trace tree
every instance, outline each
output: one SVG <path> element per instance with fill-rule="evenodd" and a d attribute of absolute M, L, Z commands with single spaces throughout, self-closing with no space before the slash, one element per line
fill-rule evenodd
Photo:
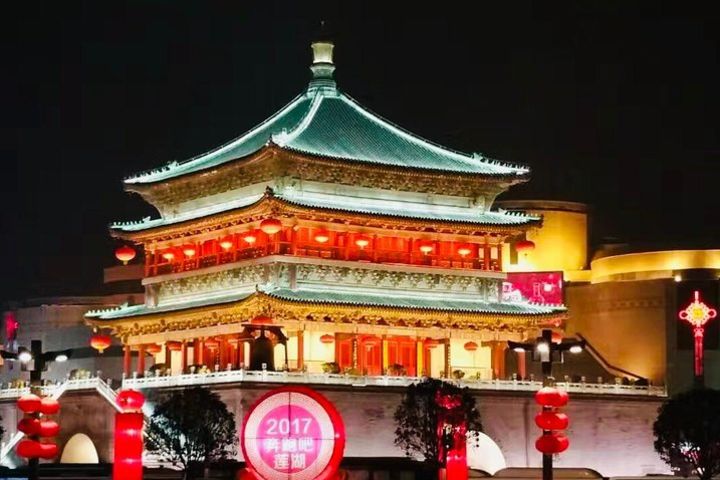
<path fill-rule="evenodd" d="M 481 432 L 482 428 L 480 414 L 477 409 L 475 399 L 470 393 L 468 388 L 460 388 L 450 383 L 438 379 L 428 378 L 420 382 L 409 386 L 400 404 L 395 411 L 394 417 L 396 425 L 395 436 L 395 445 L 403 449 L 407 456 L 420 457 L 427 463 L 436 468 L 441 466 L 438 460 L 438 418 L 441 408 L 436 401 L 437 395 L 458 395 L 461 401 L 459 409 L 461 418 L 466 422 L 468 431 Z"/>
<path fill-rule="evenodd" d="M 162 399 L 156 406 L 147 426 L 147 450 L 158 454 L 166 461 L 182 467 L 187 478 L 189 464 L 201 462 L 206 470 L 210 463 L 224 459 L 236 453 L 237 439 L 236 425 L 233 413 L 229 412 L 225 404 L 216 393 L 202 387 L 193 388 L 177 391 Z"/>
<path fill-rule="evenodd" d="M 695 472 L 701 480 L 708 480 L 720 473 L 720 391 L 702 388 L 681 393 L 668 400 L 660 407 L 658 417 L 653 427 L 655 438 L 654 447 L 664 461 L 675 470 L 686 474 L 691 471 Z"/>

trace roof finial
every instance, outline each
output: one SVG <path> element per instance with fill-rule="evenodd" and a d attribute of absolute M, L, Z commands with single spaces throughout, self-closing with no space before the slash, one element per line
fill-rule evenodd
<path fill-rule="evenodd" d="M 313 80 L 325 80 L 321 83 L 328 83 L 332 82 L 332 86 L 334 87 L 333 75 L 335 68 L 333 61 L 333 55 L 334 43 L 330 39 L 325 25 L 325 21 L 321 21 L 320 31 L 311 45 L 313 52 L 313 62 L 310 68 L 313 73 Z"/>

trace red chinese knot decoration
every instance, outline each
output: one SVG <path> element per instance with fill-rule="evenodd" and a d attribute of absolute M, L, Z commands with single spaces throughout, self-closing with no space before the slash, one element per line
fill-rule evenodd
<path fill-rule="evenodd" d="M 557 409 L 567 405 L 569 398 L 567 392 L 553 387 L 543 387 L 535 396 L 536 402 L 542 406 L 542 411 L 537 414 L 535 418 L 536 425 L 543 430 L 543 434 L 536 440 L 535 445 L 536 449 L 545 455 L 549 455 L 558 454 L 566 450 L 569 446 L 569 439 L 559 431 L 567 428 L 570 420 L 566 414 L 558 412 Z"/>
<path fill-rule="evenodd" d="M 291 480 L 329 480 L 334 479 L 344 452 L 345 434 L 342 419 L 332 403 L 319 393 L 307 387 L 283 387 L 267 393 L 252 407 L 244 421 L 240 440 L 242 451 L 247 467 L 247 477 L 258 480 L 274 480 L 280 478 Z"/>
<path fill-rule="evenodd" d="M 694 337 L 694 370 L 696 378 L 701 378 L 703 374 L 704 340 L 704 327 L 707 322 L 717 316 L 717 311 L 706 304 L 700 299 L 700 291 L 694 291 L 694 300 L 685 308 L 679 312 L 679 318 L 686 321 L 692 325 Z"/>

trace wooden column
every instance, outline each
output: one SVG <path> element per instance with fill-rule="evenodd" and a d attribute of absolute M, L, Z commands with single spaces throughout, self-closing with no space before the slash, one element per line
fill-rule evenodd
<path fill-rule="evenodd" d="M 170 348 L 169 347 L 169 342 L 165 341 L 165 366 L 171 373 L 172 371 L 172 352 Z"/>
<path fill-rule="evenodd" d="M 493 379 L 506 379 L 506 371 L 505 354 L 507 347 L 507 342 L 495 340 L 493 341 L 484 342 L 483 345 L 491 349 L 491 367 Z"/>
<path fill-rule="evenodd" d="M 126 378 L 131 375 L 131 368 L 132 370 L 131 361 L 132 357 L 131 356 L 131 347 L 128 345 L 124 345 L 123 368 L 123 372 Z"/>
<path fill-rule="evenodd" d="M 353 334 L 351 342 L 351 354 L 352 368 L 357 370 L 359 365 L 358 360 L 358 338 L 357 334 Z"/>
<path fill-rule="evenodd" d="M 244 356 L 245 348 L 245 341 L 239 341 L 238 344 L 238 349 L 237 353 L 238 359 L 238 367 L 245 367 L 244 360 L 245 362 L 245 354 Z"/>
<path fill-rule="evenodd" d="M 382 334 L 381 347 L 381 351 L 382 359 L 381 363 L 382 367 L 382 373 L 383 375 L 387 374 L 387 370 L 389 366 L 389 357 L 387 336 Z"/>
<path fill-rule="evenodd" d="M 181 374 L 185 374 L 187 367 L 187 340 L 183 340 L 181 346 Z"/>
<path fill-rule="evenodd" d="M 517 358 L 518 374 L 519 378 L 523 379 L 527 379 L 526 362 L 526 357 L 527 351 L 523 351 L 521 352 L 517 352 Z"/>
<path fill-rule="evenodd" d="M 195 340 L 194 349 L 194 358 L 193 363 L 196 365 L 204 365 L 204 340 L 199 338 Z"/>
<path fill-rule="evenodd" d="M 445 356 L 444 360 L 444 374 L 445 378 L 450 378 L 451 370 L 451 358 L 450 339 L 446 338 L 444 341 Z"/>
<path fill-rule="evenodd" d="M 416 340 L 416 370 L 415 375 L 419 377 L 425 375 L 424 368 L 424 340 L 419 337 Z"/>
<path fill-rule="evenodd" d="M 300 329 L 297 333 L 297 367 L 296 365 L 297 370 L 302 371 L 304 367 L 304 331 Z"/>
<path fill-rule="evenodd" d="M 144 375 L 145 367 L 145 345 L 140 345 L 139 348 L 138 354 L 137 371 L 138 375 Z"/>

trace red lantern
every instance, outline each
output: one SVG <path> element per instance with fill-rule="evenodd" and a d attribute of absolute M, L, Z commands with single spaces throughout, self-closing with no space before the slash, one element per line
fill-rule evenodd
<path fill-rule="evenodd" d="M 183 253 L 186 257 L 190 258 L 194 257 L 196 253 L 196 249 L 194 245 L 190 244 L 189 244 L 182 247 Z"/>
<path fill-rule="evenodd" d="M 58 423 L 54 421 L 46 420 L 40 421 L 39 435 L 42 437 L 53 437 L 59 434 L 60 428 Z"/>
<path fill-rule="evenodd" d="M 144 414 L 139 412 L 118 413 L 115 414 L 114 452 L 113 473 L 112 478 L 126 480 L 142 480 L 143 476 L 143 464 L 142 460 L 143 446 L 143 437 L 142 433 L 144 420 Z"/>
<path fill-rule="evenodd" d="M 174 260 L 175 256 L 174 252 L 171 250 L 167 250 L 161 254 L 162 258 L 166 260 L 167 262 L 171 262 Z"/>
<path fill-rule="evenodd" d="M 567 392 L 553 387 L 544 387 L 535 394 L 536 403 L 542 406 L 557 407 L 565 406 L 568 402 L 569 398 Z"/>
<path fill-rule="evenodd" d="M 566 450 L 569 446 L 569 440 L 565 435 L 555 432 L 542 434 L 536 441 L 535 446 L 537 450 L 544 454 L 549 455 L 558 454 Z"/>
<path fill-rule="evenodd" d="M 567 428 L 569 423 L 569 420 L 567 415 L 563 413 L 559 413 L 551 411 L 540 411 L 535 417 L 535 422 L 538 427 L 544 430 L 563 430 Z"/>
<path fill-rule="evenodd" d="M 219 244 L 222 249 L 226 251 L 230 250 L 233 246 L 234 242 L 232 236 L 227 236 L 225 237 L 219 241 Z"/>
<path fill-rule="evenodd" d="M 329 334 L 325 334 L 320 337 L 320 342 L 324 344 L 330 344 L 334 342 L 335 338 L 334 336 Z"/>
<path fill-rule="evenodd" d="M 314 237 L 315 241 L 322 244 L 328 242 L 330 237 L 327 231 L 322 230 L 322 231 L 317 232 Z"/>
<path fill-rule="evenodd" d="M 255 234 L 252 232 L 248 232 L 243 236 L 243 240 L 247 243 L 249 244 L 253 244 L 255 243 L 257 239 Z"/>
<path fill-rule="evenodd" d="M 20 420 L 17 427 L 20 432 L 24 433 L 29 436 L 35 435 L 39 432 L 40 428 L 40 422 L 37 418 L 31 417 L 27 417 Z"/>
<path fill-rule="evenodd" d="M 260 229 L 265 233 L 269 235 L 275 234 L 281 231 L 282 227 L 282 224 L 280 220 L 273 218 L 269 218 L 264 220 L 260 224 Z"/>
<path fill-rule="evenodd" d="M 471 253 L 471 249 L 468 247 L 462 247 L 457 249 L 457 251 L 460 256 L 465 257 Z"/>
<path fill-rule="evenodd" d="M 264 325 L 271 324 L 273 323 L 273 319 L 269 316 L 261 314 L 256 316 L 251 320 L 251 324 L 260 325 Z"/>
<path fill-rule="evenodd" d="M 31 394 L 27 394 L 19 398 L 17 402 L 18 408 L 22 411 L 26 413 L 33 413 L 39 411 L 41 407 L 41 399 L 37 395 Z"/>
<path fill-rule="evenodd" d="M 36 458 L 40 456 L 41 447 L 39 442 L 32 440 L 28 440 L 26 439 L 19 442 L 16 448 L 16 451 L 19 456 L 27 458 Z"/>
<path fill-rule="evenodd" d="M 419 249 L 423 254 L 427 255 L 432 252 L 433 252 L 434 248 L 432 244 L 428 243 L 425 243 L 420 245 Z"/>
<path fill-rule="evenodd" d="M 162 347 L 160 345 L 156 344 L 149 344 L 145 346 L 145 352 L 146 352 L 153 355 L 160 353 L 162 351 Z"/>
<path fill-rule="evenodd" d="M 553 331 L 551 335 L 551 340 L 553 343 L 558 344 L 562 343 L 563 338 L 563 334 L 561 332 Z"/>
<path fill-rule="evenodd" d="M 111 337 L 108 335 L 99 333 L 95 333 L 91 338 L 90 343 L 93 348 L 99 351 L 101 355 L 111 344 Z"/>
<path fill-rule="evenodd" d="M 520 240 L 522 241 L 518 241 L 515 245 L 515 248 L 518 253 L 526 253 L 535 249 L 535 244 L 533 241 L 527 240 Z"/>
<path fill-rule="evenodd" d="M 53 443 L 40 443 L 39 446 L 39 452 L 38 457 L 45 459 L 51 459 L 57 456 L 58 452 L 58 446 Z"/>
<path fill-rule="evenodd" d="M 479 348 L 478 347 L 477 343 L 471 341 L 464 344 L 464 348 L 466 351 L 473 352 L 477 350 Z"/>
<path fill-rule="evenodd" d="M 360 249 L 364 249 L 366 247 L 370 244 L 370 239 L 364 236 L 361 236 L 355 239 L 355 243 Z"/>
<path fill-rule="evenodd" d="M 139 391 L 128 389 L 124 389 L 119 392 L 116 398 L 117 405 L 125 412 L 140 412 L 145 401 L 144 395 Z"/>
<path fill-rule="evenodd" d="M 41 401 L 39 411 L 43 414 L 48 415 L 52 415 L 58 413 L 60 409 L 59 401 L 51 397 L 44 397 Z"/>
<path fill-rule="evenodd" d="M 116 258 L 124 264 L 122 265 L 127 265 L 127 263 L 135 258 L 136 254 L 135 250 L 129 246 L 124 245 L 115 250 L 115 254 Z"/>
<path fill-rule="evenodd" d="M 171 351 L 180 351 L 182 348 L 182 343 L 179 341 L 167 341 L 166 343 L 166 347 Z"/>

